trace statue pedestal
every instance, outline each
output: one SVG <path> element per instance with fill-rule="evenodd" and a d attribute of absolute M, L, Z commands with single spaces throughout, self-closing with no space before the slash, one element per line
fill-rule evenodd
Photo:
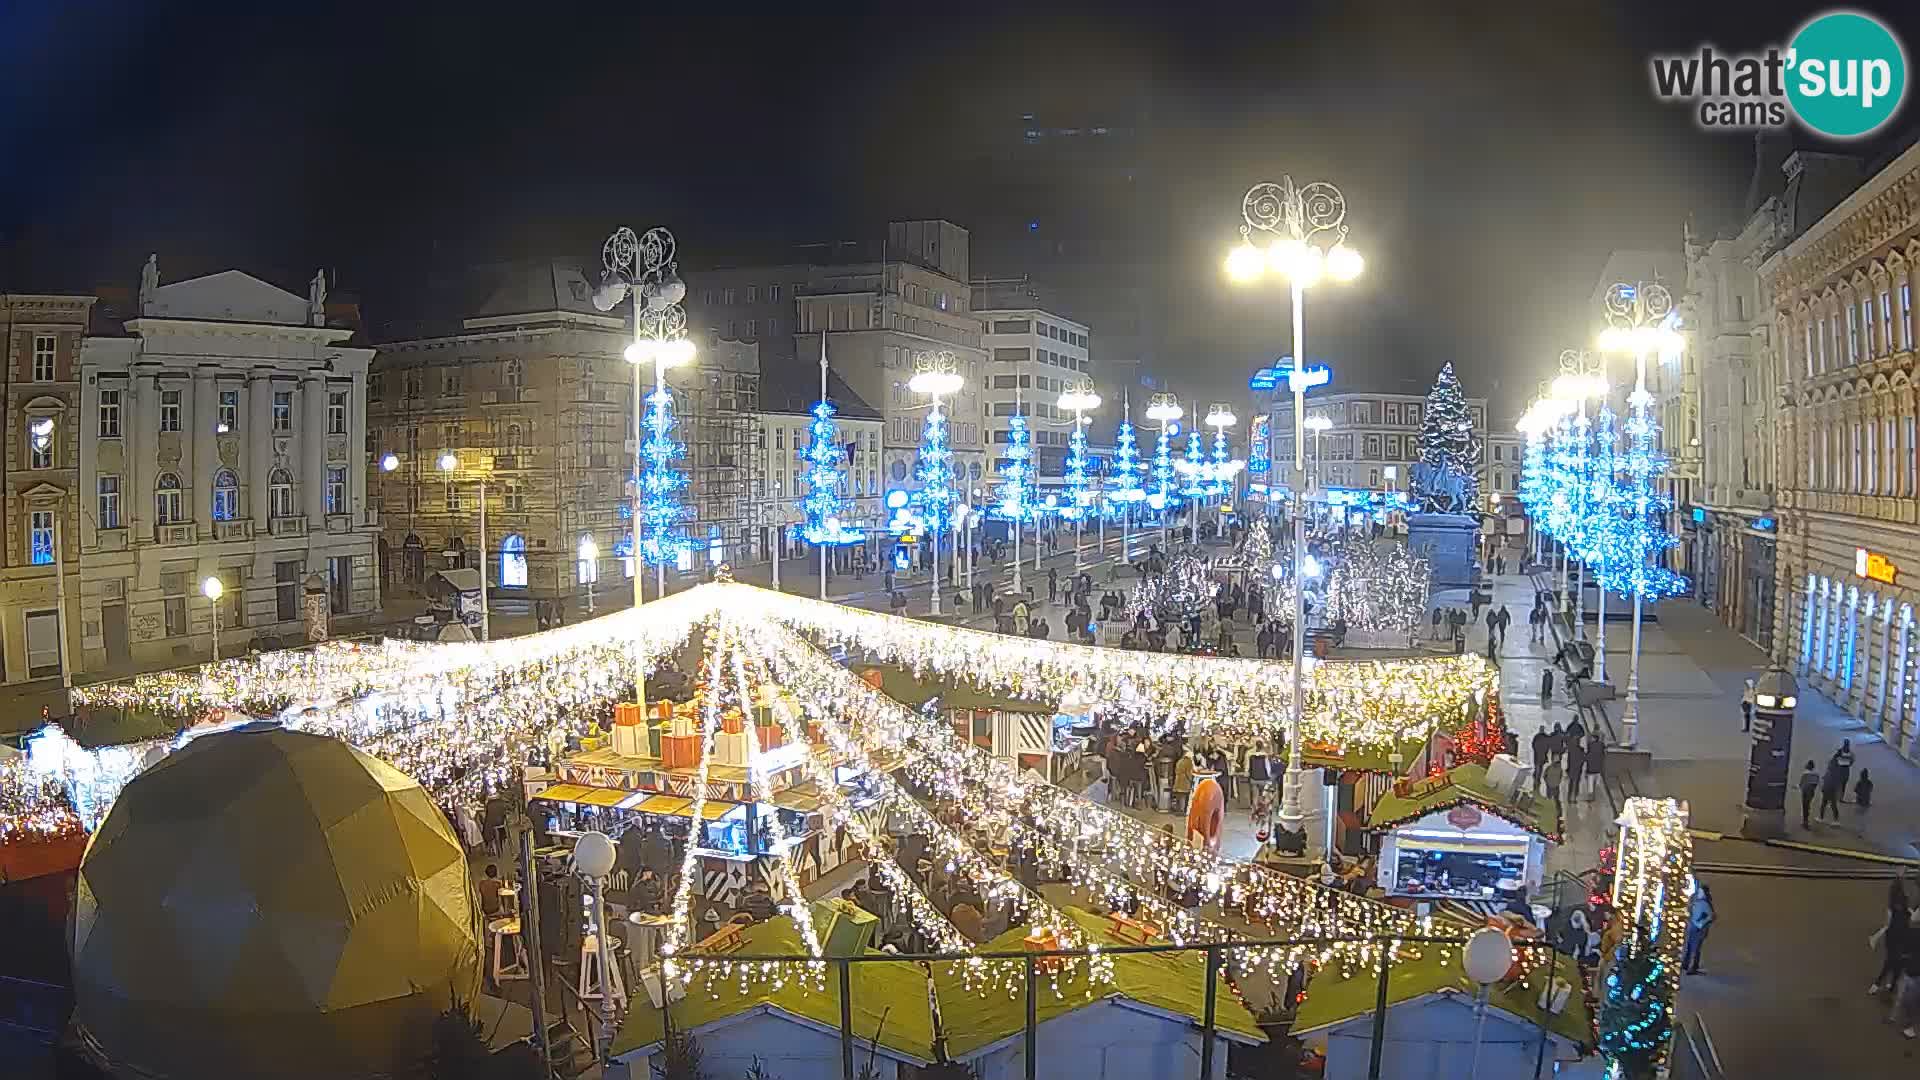
<path fill-rule="evenodd" d="M 1427 559 L 1431 569 L 1430 592 L 1474 586 L 1479 579 L 1474 560 L 1479 528 L 1478 518 L 1469 514 L 1416 513 L 1408 515 L 1408 550 L 1413 554 Z"/>

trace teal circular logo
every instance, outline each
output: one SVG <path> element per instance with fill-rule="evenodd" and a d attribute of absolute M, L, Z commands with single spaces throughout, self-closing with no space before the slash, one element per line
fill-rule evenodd
<path fill-rule="evenodd" d="M 1906 60 L 1899 40 L 1877 19 L 1857 12 L 1841 11 L 1817 16 L 1802 27 L 1790 43 L 1786 92 L 1790 105 L 1800 120 L 1815 132 L 1839 139 L 1869 135 L 1891 119 L 1903 100 L 1906 87 Z"/>

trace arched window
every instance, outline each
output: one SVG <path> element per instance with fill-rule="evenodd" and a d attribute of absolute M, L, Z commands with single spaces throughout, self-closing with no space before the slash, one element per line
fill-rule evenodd
<path fill-rule="evenodd" d="M 507 386 L 516 389 L 522 386 L 523 379 L 523 371 L 522 362 L 517 358 L 509 358 L 504 364 L 504 379 Z"/>
<path fill-rule="evenodd" d="M 522 428 L 518 423 L 506 425 L 505 446 L 510 453 L 519 451 L 522 441 Z"/>
<path fill-rule="evenodd" d="M 237 478 L 231 470 L 222 469 L 217 472 L 213 482 L 212 513 L 214 521 L 229 521 L 237 518 L 238 496 Z"/>
<path fill-rule="evenodd" d="M 276 468 L 270 473 L 268 489 L 270 518 L 289 518 L 295 515 L 292 476 L 285 468 Z"/>
<path fill-rule="evenodd" d="M 156 508 L 157 522 L 162 525 L 177 523 L 186 520 L 183 513 L 182 496 L 179 479 L 176 474 L 168 472 L 160 474 L 156 482 Z"/>
<path fill-rule="evenodd" d="M 527 588 L 528 576 L 524 539 L 518 534 L 508 534 L 501 543 L 499 582 L 501 588 Z"/>

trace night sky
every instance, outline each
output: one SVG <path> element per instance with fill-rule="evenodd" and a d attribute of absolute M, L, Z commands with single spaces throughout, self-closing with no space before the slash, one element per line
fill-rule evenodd
<path fill-rule="evenodd" d="M 529 255 L 591 256 L 612 224 L 672 226 L 686 267 L 777 254 L 796 241 L 877 238 L 888 216 L 948 217 L 975 231 L 975 272 L 1021 273 L 1020 243 L 1053 242 L 1162 270 L 1168 361 L 1183 392 L 1218 397 L 1288 343 L 1283 297 L 1229 288 L 1218 263 L 1236 237 L 1242 191 L 1284 173 L 1341 184 L 1368 273 L 1356 287 L 1322 290 L 1308 306 L 1310 353 L 1337 363 L 1342 387 L 1400 389 L 1452 359 L 1469 388 L 1509 412 L 1588 323 L 1586 300 L 1609 248 L 1675 247 L 1688 214 L 1710 228 L 1738 213 L 1751 165 L 1750 137 L 1697 131 L 1686 108 L 1655 103 L 1645 71 L 1649 51 L 1781 42 L 1818 4 L 1476 4 L 1472 22 L 1444 18 L 1421 4 L 1157 5 L 1049 15 L 1030 5 L 809 5 L 834 15 L 710 19 L 648 17 L 655 5 L 193 5 L 0 3 L 0 285 L 46 291 L 135 282 L 144 254 L 158 250 L 165 279 L 237 265 L 295 289 L 324 264 L 377 328 L 420 317 L 433 288 L 475 262 Z M 1059 126 L 1109 122 L 1134 129 L 1118 153 L 1047 169 L 1021 148 L 1022 113 Z M 1874 157 L 1898 142 L 1898 132 L 1857 149 Z M 1895 129 L 1920 126 L 1912 96 Z"/>

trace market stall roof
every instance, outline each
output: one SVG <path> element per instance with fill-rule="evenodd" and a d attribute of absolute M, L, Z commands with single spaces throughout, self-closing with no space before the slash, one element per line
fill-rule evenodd
<path fill-rule="evenodd" d="M 624 805 L 624 809 L 659 816 L 691 817 L 692 798 L 657 793 L 637 802 L 631 801 L 646 793 L 562 783 L 549 786 L 534 796 L 535 800 L 599 807 L 611 807 Z M 738 804 L 729 801 L 709 798 L 703 806 L 703 820 L 717 820 Z"/>
<path fill-rule="evenodd" d="M 857 674 L 872 670 L 880 672 L 882 693 L 902 704 L 917 708 L 937 696 L 946 708 L 982 709 L 1051 715 L 1055 710 L 1054 703 L 1022 699 L 978 687 L 967 681 L 945 678 L 933 673 L 917 676 L 907 669 L 885 664 L 864 663 L 853 666 Z"/>
<path fill-rule="evenodd" d="M 1391 829 L 1437 811 L 1468 803 L 1549 840 L 1559 842 L 1559 811 L 1551 799 L 1534 797 L 1529 791 L 1522 790 L 1511 796 L 1488 785 L 1485 767 L 1474 762 L 1457 766 L 1442 775 L 1414 782 L 1406 796 L 1397 795 L 1390 789 L 1381 796 L 1371 812 L 1371 826 L 1376 829 Z"/>
<path fill-rule="evenodd" d="M 1374 746 L 1359 746 L 1336 752 L 1309 741 L 1303 748 L 1303 764 L 1308 767 L 1330 767 L 1372 773 L 1399 775 L 1405 773 L 1425 748 L 1428 740 L 1424 738 L 1411 738 L 1400 741 L 1397 748 L 1400 756 L 1399 762 L 1392 761 L 1393 748 Z M 1287 750 L 1282 739 L 1278 756 L 1281 761 L 1285 759 Z"/>
<path fill-rule="evenodd" d="M 1064 998 L 1044 993 L 1036 1008 L 1041 1023 L 1102 1000 L 1119 997 L 1153 1012 L 1187 1018 L 1197 1024 L 1205 1016 L 1203 953 L 1113 954 L 1114 980 L 1085 995 L 1084 975 L 1063 980 Z M 877 1031 L 880 1048 L 923 1063 L 933 1061 L 933 1023 L 927 1008 L 927 980 L 917 964 L 891 962 L 851 964 L 853 1026 L 861 1034 Z M 709 991 L 698 978 L 685 999 L 672 1006 L 675 1026 L 687 1031 L 764 1006 L 835 1032 L 840 1022 L 837 980 L 829 978 L 824 991 L 807 990 L 797 978 L 778 989 L 756 982 L 743 994 L 736 981 L 720 977 Z M 1017 1035 L 1024 1029 L 1024 999 L 994 992 L 983 995 L 965 987 L 957 964 L 936 964 L 932 979 L 951 1056 L 961 1058 Z M 748 928 L 743 954 L 805 954 L 790 920 L 776 919 Z M 660 1010 L 633 1009 L 612 1043 L 615 1057 L 650 1047 L 663 1038 Z M 1266 1038 L 1248 1008 L 1230 993 L 1216 998 L 1216 1021 L 1221 1036 L 1242 1043 L 1264 1042 Z M 1121 943 L 1109 933 L 1109 920 L 1069 906 L 1062 910 L 1086 930 L 1089 938 L 1103 944 Z M 1013 929 L 980 947 L 981 952 L 1022 952 L 1025 927 Z"/>
<path fill-rule="evenodd" d="M 1490 990 L 1489 1005 L 1536 1026 L 1545 1018 L 1549 1029 L 1588 1052 L 1594 1048 L 1592 1019 L 1578 972 L 1570 958 L 1560 956 L 1557 975 L 1574 986 L 1561 1013 L 1547 1016 L 1537 1003 L 1547 978 L 1544 971 L 1510 983 L 1496 983 Z M 1326 965 L 1308 983 L 1305 1000 L 1300 1004 L 1290 1032 L 1301 1036 L 1372 1012 L 1379 984 L 1376 973 L 1364 969 L 1347 978 L 1336 965 Z M 1457 959 L 1442 959 L 1439 949 L 1425 945 L 1420 959 L 1400 958 L 1393 963 L 1388 982 L 1388 1006 L 1436 994 L 1456 993 L 1471 1001 L 1477 999 L 1477 986 L 1468 978 Z"/>

